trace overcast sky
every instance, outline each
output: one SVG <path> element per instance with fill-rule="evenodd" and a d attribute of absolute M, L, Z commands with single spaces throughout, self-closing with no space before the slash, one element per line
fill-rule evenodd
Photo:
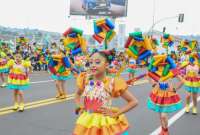
<path fill-rule="evenodd" d="M 13 27 L 24 28 L 24 27 L 35 28 L 52 31 L 58 32 L 62 32 L 66 29 L 71 26 L 83 28 L 86 34 L 92 32 L 92 26 L 91 21 L 86 21 L 81 17 L 74 17 L 68 20 L 69 9 L 69 5 L 68 0 L 0 0 L 1 7 L 0 10 L 0 25 Z M 162 22 L 155 27 L 156 29 L 161 30 L 163 26 L 167 26 L 167 32 L 175 34 L 200 34 L 200 19 L 199 15 L 200 11 L 200 4 L 199 0 L 156 0 L 156 10 L 155 19 L 158 20 L 164 17 L 169 17 L 178 15 L 180 13 L 185 13 L 185 22 L 182 24 L 177 23 L 177 19 L 174 19 Z M 152 24 L 153 8 L 153 0 L 129 0 L 128 16 L 125 20 L 126 24 L 127 33 L 132 31 L 136 28 L 141 28 L 141 30 L 146 31 L 150 28 Z"/>

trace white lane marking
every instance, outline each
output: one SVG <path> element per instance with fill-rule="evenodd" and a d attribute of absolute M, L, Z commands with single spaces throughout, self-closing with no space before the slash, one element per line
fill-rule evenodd
<path fill-rule="evenodd" d="M 30 82 L 32 84 L 45 83 L 49 82 L 53 82 L 55 80 L 44 80 L 46 81 L 42 81 Z"/>
<path fill-rule="evenodd" d="M 181 110 L 169 119 L 168 123 L 168 127 L 172 126 L 173 124 L 185 114 L 185 108 L 184 108 Z M 161 127 L 158 127 L 156 130 L 149 134 L 152 135 L 158 135 L 161 130 Z M 200 101 L 200 95 L 197 99 L 197 103 L 198 102 Z M 193 105 L 193 103 L 190 103 L 190 109 Z"/>

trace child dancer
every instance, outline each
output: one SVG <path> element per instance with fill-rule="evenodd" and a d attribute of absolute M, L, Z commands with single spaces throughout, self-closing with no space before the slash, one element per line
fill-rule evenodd
<path fill-rule="evenodd" d="M 128 77 L 129 75 L 129 80 L 134 78 L 135 76 L 136 69 L 135 71 L 136 67 L 136 65 L 133 59 L 130 59 L 129 62 L 127 72 L 129 73 Z M 131 85 L 132 85 L 132 84 L 131 83 Z"/>
<path fill-rule="evenodd" d="M 73 135 L 128 135 L 128 131 L 129 125 L 127 120 L 123 114 L 129 111 L 137 105 L 137 101 L 135 97 L 128 91 L 128 87 L 125 81 L 121 78 L 117 77 L 113 78 L 106 76 L 106 69 L 109 65 L 110 61 L 109 52 L 96 52 L 91 55 L 89 60 L 90 64 L 90 72 L 85 73 L 81 73 L 77 79 L 78 90 L 76 93 L 75 101 L 77 106 L 76 113 L 81 115 L 77 120 L 76 125 L 73 132 Z M 128 103 L 119 109 L 112 107 L 111 102 L 113 98 L 118 98 L 120 97 L 126 101 Z M 82 105 L 81 98 L 83 95 L 83 103 Z"/>
<path fill-rule="evenodd" d="M 61 99 L 65 99 L 66 97 L 65 87 L 64 85 L 66 80 L 70 79 L 71 78 L 72 78 L 71 70 L 70 68 L 66 68 L 66 66 L 64 66 L 63 59 L 65 57 L 66 57 L 64 52 L 60 49 L 58 51 L 54 51 L 53 56 L 52 54 L 52 59 L 50 59 L 49 64 L 54 63 L 56 63 L 54 67 L 50 66 L 49 65 L 49 70 L 52 71 L 51 67 L 52 68 L 54 69 L 52 70 L 56 70 L 52 72 L 52 77 L 55 81 L 56 86 L 57 90 L 58 94 L 57 92 L 56 98 Z M 70 61 L 70 65 L 72 65 L 71 61 L 68 59 Z M 56 73 L 53 73 L 54 72 Z"/>
<path fill-rule="evenodd" d="M 4 52 L 0 52 L 0 75 L 2 82 L 2 83 L 1 87 L 5 87 L 7 85 L 6 82 L 5 78 L 5 74 L 8 73 L 8 69 L 7 64 L 6 54 Z"/>
<path fill-rule="evenodd" d="M 117 60 L 114 61 L 109 65 L 108 70 L 107 72 L 109 76 L 114 77 L 115 77 L 117 73 L 119 68 L 119 64 Z"/>
<path fill-rule="evenodd" d="M 152 110 L 155 112 L 159 113 L 160 121 L 162 129 L 159 135 L 169 135 L 168 126 L 168 121 L 167 114 L 170 113 L 174 112 L 182 108 L 182 105 L 181 100 L 179 96 L 175 91 L 181 87 L 181 83 L 177 85 L 177 87 L 176 88 L 172 87 L 172 84 L 167 81 L 161 82 L 156 82 L 152 80 L 149 81 L 152 83 L 153 90 L 152 90 L 148 99 L 147 105 L 148 109 Z"/>
<path fill-rule="evenodd" d="M 29 79 L 28 74 L 31 70 L 31 63 L 28 61 L 26 61 L 22 60 L 22 58 L 21 54 L 17 53 L 15 56 L 14 60 L 10 60 L 8 63 L 9 69 L 10 69 L 8 77 L 8 88 L 14 91 L 14 110 L 20 110 L 18 111 L 23 112 L 24 110 L 24 96 L 23 91 L 27 89 L 28 89 L 29 83 Z"/>
<path fill-rule="evenodd" d="M 6 87 L 7 84 L 5 78 L 5 74 L 8 73 L 7 61 L 7 57 L 6 59 L 7 55 L 5 51 L 6 45 L 7 44 L 3 43 L 2 44 L 0 52 L 0 76 L 2 83 L 1 87 Z"/>
<path fill-rule="evenodd" d="M 199 67 L 196 63 L 195 65 L 195 59 L 192 57 L 189 58 L 189 63 L 190 63 L 186 68 L 186 75 L 183 80 L 184 84 L 184 87 L 187 92 L 186 101 L 186 113 L 189 113 L 190 110 L 189 105 L 191 97 L 192 97 L 193 103 L 192 113 L 195 115 L 197 114 L 197 101 L 198 93 L 200 93 L 200 77 L 198 73 L 199 71 Z"/>

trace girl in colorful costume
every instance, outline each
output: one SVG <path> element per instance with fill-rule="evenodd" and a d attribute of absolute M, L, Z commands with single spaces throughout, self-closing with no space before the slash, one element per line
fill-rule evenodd
<path fill-rule="evenodd" d="M 56 98 L 61 99 L 65 99 L 67 95 L 66 96 L 65 88 L 64 83 L 65 85 L 65 81 L 72 78 L 71 70 L 71 66 L 72 64 L 70 60 L 66 57 L 64 52 L 60 49 L 58 51 L 54 51 L 54 52 L 51 57 L 48 63 L 48 67 L 50 72 L 51 72 L 52 75 L 51 76 L 55 81 L 56 86 L 57 90 L 58 94 L 57 92 Z"/>
<path fill-rule="evenodd" d="M 128 64 L 128 68 L 127 71 L 129 74 L 129 79 L 133 79 L 135 76 L 136 69 L 135 71 L 136 67 L 136 65 L 134 60 L 132 59 L 130 59 Z"/>
<path fill-rule="evenodd" d="M 91 55 L 89 62 L 90 62 L 90 72 L 86 73 L 81 73 L 77 79 L 78 90 L 76 93 L 75 101 L 77 106 L 76 113 L 80 115 L 76 122 L 75 129 L 74 127 L 73 135 L 128 135 L 128 131 L 129 126 L 128 122 L 126 118 L 123 114 L 129 111 L 137 105 L 137 101 L 135 97 L 128 91 L 128 87 L 125 81 L 121 78 L 117 77 L 113 78 L 106 76 L 106 67 L 108 67 L 110 61 L 108 55 L 108 53 L 104 52 L 96 52 Z M 121 97 L 128 102 L 128 104 L 119 109 L 111 106 L 112 99 Z M 83 96 L 83 106 L 81 103 L 81 96 Z"/>
<path fill-rule="evenodd" d="M 8 79 L 8 89 L 13 90 L 14 92 L 14 110 L 24 111 L 24 96 L 23 91 L 28 89 L 29 85 L 29 79 L 28 75 L 31 70 L 31 65 L 30 61 L 26 61 L 22 60 L 22 56 L 19 54 L 15 54 L 15 59 L 8 62 L 8 66 L 10 70 L 9 72 Z"/>
<path fill-rule="evenodd" d="M 175 112 L 182 108 L 182 103 L 180 97 L 175 91 L 181 87 L 181 83 L 177 85 L 176 89 L 169 80 L 173 77 L 175 76 L 173 72 L 176 68 L 176 66 L 175 62 L 171 57 L 164 55 L 155 55 L 151 60 L 150 64 L 148 68 L 149 69 L 148 76 L 151 77 L 150 81 L 152 84 L 153 89 L 152 90 L 150 94 L 148 99 L 147 104 L 148 109 L 152 110 L 155 112 L 159 113 L 160 121 L 162 129 L 159 135 L 169 135 L 168 126 L 168 121 L 167 114 Z"/>
<path fill-rule="evenodd" d="M 80 57 L 75 57 L 74 66 L 74 68 L 76 72 L 76 74 L 79 74 L 84 71 L 83 63 L 83 59 L 79 56 Z"/>
<path fill-rule="evenodd" d="M 3 41 L 0 52 L 0 75 L 2 82 L 2 83 L 1 87 L 5 87 L 7 84 L 5 78 L 5 74 L 8 73 L 9 69 L 8 71 L 7 60 L 7 54 L 5 52 L 6 45 Z"/>
<path fill-rule="evenodd" d="M 175 91 L 181 87 L 179 86 L 176 88 L 172 87 L 172 84 L 168 82 L 164 82 L 156 83 L 154 82 L 152 86 L 153 88 L 148 99 L 147 105 L 148 109 L 152 110 L 155 112 L 159 113 L 160 120 L 162 129 L 159 135 L 169 135 L 168 126 L 168 120 L 167 115 L 168 113 L 172 113 L 177 111 L 182 108 L 182 104 L 181 100 L 179 96 Z"/>
<path fill-rule="evenodd" d="M 186 68 L 186 75 L 183 80 L 185 90 L 187 91 L 186 102 L 186 113 L 189 113 L 190 109 L 189 105 L 191 97 L 192 97 L 193 101 L 193 105 L 192 112 L 193 114 L 197 114 L 197 101 L 198 93 L 200 93 L 200 77 L 198 73 L 199 71 L 199 67 L 196 63 L 195 65 L 195 59 L 194 57 L 190 57 L 189 59 L 189 63 L 190 63 Z"/>
<path fill-rule="evenodd" d="M 108 75 L 112 77 L 115 77 L 119 69 L 119 62 L 116 60 L 115 60 L 109 65 L 108 70 Z"/>

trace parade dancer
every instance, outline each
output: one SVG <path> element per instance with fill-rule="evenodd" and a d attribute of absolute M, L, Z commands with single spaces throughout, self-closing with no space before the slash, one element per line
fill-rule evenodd
<path fill-rule="evenodd" d="M 162 130 L 161 131 L 159 135 L 169 135 L 168 126 L 168 121 L 167 114 L 175 112 L 180 109 L 182 108 L 182 104 L 181 100 L 179 96 L 176 92 L 181 86 L 181 83 L 178 84 L 176 88 L 172 86 L 172 84 L 168 82 L 170 81 L 159 82 L 155 82 L 151 80 L 153 89 L 152 90 L 148 99 L 147 105 L 148 109 L 152 110 L 155 112 L 159 113 L 160 121 Z"/>
<path fill-rule="evenodd" d="M 29 85 L 29 77 L 28 75 L 31 71 L 31 65 L 30 61 L 26 61 L 22 60 L 22 58 L 21 54 L 17 53 L 15 56 L 14 60 L 10 60 L 8 63 L 9 70 L 8 81 L 8 89 L 13 90 L 14 92 L 14 97 L 13 95 L 14 101 L 14 108 L 12 109 L 22 112 L 24 111 L 24 95 L 23 91 L 28 89 Z"/>
<path fill-rule="evenodd" d="M 106 68 L 109 66 L 110 60 L 109 50 L 105 52 L 96 52 L 91 55 L 89 60 L 90 64 L 90 72 L 85 73 L 81 73 L 77 79 L 78 90 L 76 93 L 75 102 L 77 107 L 75 112 L 80 115 L 76 122 L 74 130 L 72 134 L 75 135 L 128 135 L 128 131 L 129 125 L 127 119 L 123 114 L 129 111 L 137 105 L 137 101 L 135 97 L 128 91 L 128 87 L 126 83 L 122 78 L 118 77 L 113 78 L 106 75 Z M 127 101 L 126 105 L 120 108 L 112 107 L 112 99 L 122 97 L 123 100 Z M 83 104 L 81 101 L 81 96 L 83 99 Z"/>
<path fill-rule="evenodd" d="M 151 58 L 150 63 L 148 67 L 148 75 L 151 79 L 150 80 L 150 84 L 151 82 L 153 88 L 148 98 L 147 105 L 148 109 L 149 109 L 157 113 L 159 113 L 160 121 L 162 129 L 159 135 L 169 135 L 168 126 L 168 121 L 167 114 L 175 112 L 181 109 L 182 107 L 182 102 L 179 96 L 176 92 L 181 86 L 183 82 L 179 82 L 174 88 L 171 82 L 172 78 L 173 78 L 178 75 L 177 67 L 174 60 L 168 55 L 156 55 Z"/>
<path fill-rule="evenodd" d="M 72 65 L 71 61 L 67 58 L 65 52 L 60 49 L 56 50 L 58 51 L 54 51 L 50 59 L 48 65 L 49 63 L 48 67 L 52 75 L 51 76 L 53 80 L 54 78 L 57 90 L 57 93 L 56 98 L 61 99 L 65 99 L 67 95 L 66 92 L 65 88 L 65 84 L 66 80 L 70 79 L 72 78 L 71 69 L 69 65 Z M 67 59 L 68 63 L 66 66 L 65 62 L 65 59 Z"/>
<path fill-rule="evenodd" d="M 6 45 L 3 41 L 0 52 L 0 76 L 2 83 L 1 87 L 6 87 L 7 85 L 5 78 L 6 73 L 8 73 L 9 69 L 8 71 L 7 60 L 7 55 L 5 51 L 6 47 Z"/>
<path fill-rule="evenodd" d="M 4 52 L 0 52 L 0 76 L 2 83 L 1 87 L 5 87 L 7 84 L 5 78 L 6 73 L 8 73 L 8 69 L 7 64 L 6 54 Z"/>
<path fill-rule="evenodd" d="M 128 77 L 129 75 L 129 80 L 134 78 L 135 76 L 136 69 L 135 71 L 136 67 L 136 65 L 134 60 L 133 59 L 129 59 L 128 67 L 127 72 L 129 73 Z M 133 83 L 130 84 L 133 85 Z"/>
<path fill-rule="evenodd" d="M 196 63 L 195 65 L 195 59 L 194 57 L 190 57 L 189 60 L 189 64 L 186 68 L 186 74 L 184 78 L 184 80 L 182 77 L 183 84 L 184 82 L 184 87 L 187 92 L 186 101 L 186 106 L 185 110 L 187 114 L 188 113 L 190 112 L 190 108 L 189 105 L 191 97 L 192 97 L 193 103 L 192 112 L 195 116 L 197 113 L 197 101 L 198 93 L 200 93 L 200 77 L 198 73 L 199 73 L 199 67 Z"/>

